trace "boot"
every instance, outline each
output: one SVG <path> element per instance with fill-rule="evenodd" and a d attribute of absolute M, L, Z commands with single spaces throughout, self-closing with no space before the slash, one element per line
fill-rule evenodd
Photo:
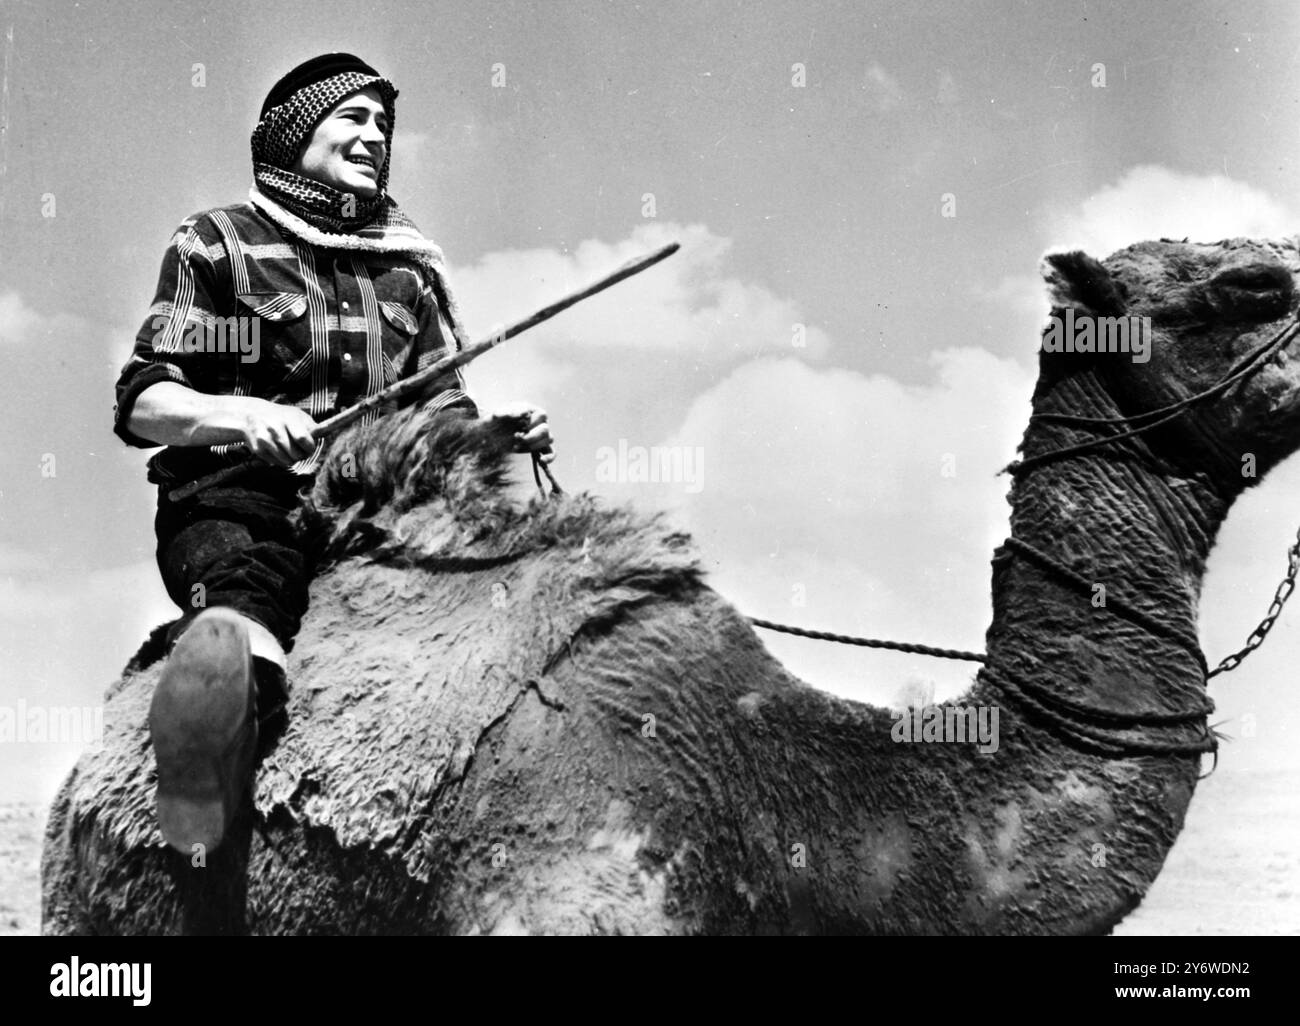
<path fill-rule="evenodd" d="M 244 618 L 229 609 L 211 608 L 198 615 L 178 639 L 164 667 L 150 706 L 150 731 L 157 762 L 157 811 L 160 830 L 169 845 L 188 856 L 198 844 L 210 851 L 221 843 L 244 795 L 253 770 L 258 730 L 252 660 Z"/>

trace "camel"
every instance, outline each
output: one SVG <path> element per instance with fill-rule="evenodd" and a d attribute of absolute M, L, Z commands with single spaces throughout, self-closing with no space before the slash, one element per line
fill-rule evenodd
<path fill-rule="evenodd" d="M 301 526 L 321 562 L 291 663 L 291 726 L 259 769 L 252 797 L 222 847 L 187 858 L 166 848 L 156 828 L 146 713 L 162 654 L 156 633 L 109 692 L 104 745 L 79 761 L 53 803 L 42 862 L 45 934 L 592 934 L 1106 934 L 1141 901 L 1179 833 L 1213 736 L 1195 617 L 1206 558 L 1234 498 L 1300 445 L 1300 366 L 1287 352 L 1300 242 L 1239 239 L 1212 244 L 1140 242 L 1099 261 L 1077 251 L 1043 258 L 1054 315 L 1150 317 L 1150 357 L 1042 348 L 1032 416 L 1011 471 L 1012 537 L 994 553 L 986 660 L 966 695 L 938 709 L 998 709 L 999 744 L 897 742 L 891 711 L 835 697 L 797 680 L 772 658 L 746 618 L 708 587 L 690 538 L 667 519 L 579 494 L 522 500 L 508 490 L 508 440 L 464 415 L 402 411 L 338 437 L 301 510 Z M 1110 424 L 1203 392 L 1208 396 L 1174 415 Z"/>

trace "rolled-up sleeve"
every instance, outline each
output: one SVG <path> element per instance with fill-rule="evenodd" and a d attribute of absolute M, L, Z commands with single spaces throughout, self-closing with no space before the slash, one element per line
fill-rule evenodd
<path fill-rule="evenodd" d="M 129 445 L 149 449 L 159 444 L 133 434 L 126 426 L 139 395 L 154 384 L 168 380 L 199 391 L 214 393 L 220 391 L 220 361 L 204 345 L 186 345 L 187 334 L 192 339 L 215 323 L 214 297 L 221 295 L 218 275 L 208 245 L 191 220 L 176 230 L 164 255 L 154 300 L 134 343 L 133 350 L 116 383 L 115 433 Z"/>
<path fill-rule="evenodd" d="M 423 370 L 454 352 L 451 329 L 447 325 L 433 290 L 426 283 L 422 289 L 417 309 L 418 331 L 404 378 Z M 478 415 L 477 405 L 469 394 L 461 369 L 457 368 L 436 378 L 421 391 L 417 401 L 424 410 L 431 412 L 452 407 L 465 409 L 474 415 Z"/>

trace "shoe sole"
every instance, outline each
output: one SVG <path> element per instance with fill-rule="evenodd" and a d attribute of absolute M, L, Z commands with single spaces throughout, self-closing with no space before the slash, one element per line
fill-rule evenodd
<path fill-rule="evenodd" d="M 170 847 L 189 855 L 201 844 L 205 850 L 219 846 L 236 811 L 251 772 L 257 730 L 252 665 L 246 629 L 239 619 L 211 610 L 199 615 L 177 642 L 165 666 L 150 705 L 150 731 L 157 763 L 157 812 L 160 831 Z"/>

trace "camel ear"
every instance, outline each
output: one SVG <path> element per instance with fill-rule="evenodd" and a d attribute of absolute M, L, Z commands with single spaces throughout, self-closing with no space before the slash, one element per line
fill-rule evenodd
<path fill-rule="evenodd" d="M 1082 251 L 1075 251 L 1047 253 L 1040 264 L 1040 272 L 1048 285 L 1053 309 L 1070 307 L 1086 309 L 1099 316 L 1120 316 L 1125 312 L 1126 304 L 1119 286 L 1100 262 Z"/>

